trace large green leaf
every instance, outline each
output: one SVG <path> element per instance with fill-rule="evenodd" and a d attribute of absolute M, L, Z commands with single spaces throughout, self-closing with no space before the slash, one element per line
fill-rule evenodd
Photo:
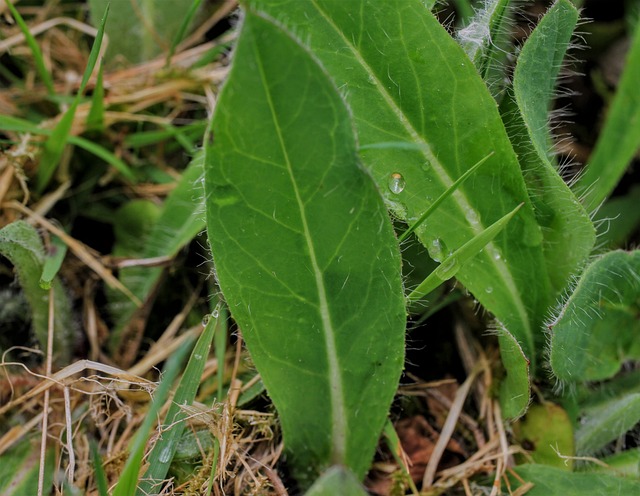
<path fill-rule="evenodd" d="M 337 90 L 309 52 L 271 20 L 248 11 L 236 51 L 233 68 L 217 106 L 213 124 L 215 143 L 208 152 L 205 173 L 208 231 L 218 279 L 231 311 L 241 328 L 253 360 L 280 415 L 285 442 L 295 474 L 302 486 L 308 486 L 315 476 L 333 464 L 346 465 L 361 479 L 369 466 L 403 367 L 405 316 L 398 247 L 387 212 L 373 180 L 359 165 L 350 115 Z"/>
<path fill-rule="evenodd" d="M 553 373 L 560 379 L 566 381 L 589 381 L 609 378 L 618 372 L 623 361 L 627 359 L 640 359 L 640 343 L 637 338 L 640 328 L 640 250 L 631 252 L 617 251 L 610 252 L 598 259 L 587 268 L 573 292 L 550 327 L 552 332 L 550 356 Z"/>
<path fill-rule="evenodd" d="M 578 10 L 567 0 L 559 0 L 550 8 L 527 40 L 519 55 L 514 75 L 513 88 L 503 102 L 503 112 L 512 142 L 519 157 L 538 223 L 542 228 L 547 269 L 555 294 L 559 294 L 565 287 L 569 279 L 580 267 L 591 251 L 595 238 L 595 230 L 583 207 L 557 172 L 550 159 L 551 141 L 548 125 L 549 114 L 559 70 L 578 18 Z"/>
<path fill-rule="evenodd" d="M 537 224 L 520 169 L 493 99 L 475 68 L 462 49 L 419 0 L 385 1 L 340 1 L 252 0 L 247 3 L 253 8 L 266 10 L 273 18 L 286 19 L 286 26 L 301 39 L 305 40 L 344 94 L 352 110 L 361 145 L 405 141 L 418 147 L 368 147 L 361 155 L 395 213 L 411 224 L 466 170 L 493 152 L 489 159 L 416 233 L 435 259 L 441 260 L 523 202 L 524 206 L 505 230 L 476 257 L 461 268 L 456 276 L 509 330 L 518 341 L 535 370 L 534 339 L 550 301 L 549 283 L 542 251 L 542 234 Z M 397 187 L 398 173 L 402 178 L 403 189 Z"/>

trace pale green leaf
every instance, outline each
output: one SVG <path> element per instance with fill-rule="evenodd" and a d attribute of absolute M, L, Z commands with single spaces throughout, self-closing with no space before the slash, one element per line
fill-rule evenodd
<path fill-rule="evenodd" d="M 640 250 L 630 252 L 618 251 L 609 252 L 588 266 L 574 290 L 551 325 L 550 361 L 553 372 L 562 381 L 589 381 L 609 378 L 617 373 L 625 359 L 640 359 L 640 342 L 637 338 L 640 328 Z"/>
<path fill-rule="evenodd" d="M 368 469 L 402 370 L 406 318 L 402 291 L 399 250 L 388 215 L 375 184 L 359 165 L 349 112 L 334 85 L 309 53 L 274 22 L 249 10 L 246 15 L 234 57 L 233 69 L 217 105 L 213 125 L 215 144 L 207 151 L 206 182 L 208 232 L 218 280 L 231 312 L 242 331 L 253 360 L 278 411 L 293 473 L 304 488 L 332 464 L 346 465 L 361 479 Z"/>

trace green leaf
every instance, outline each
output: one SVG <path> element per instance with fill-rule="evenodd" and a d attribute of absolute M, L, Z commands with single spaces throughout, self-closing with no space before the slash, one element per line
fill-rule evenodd
<path fill-rule="evenodd" d="M 0 455 L 0 492 L 5 496 L 21 496 L 38 494 L 38 482 L 40 467 L 40 451 L 39 446 L 33 443 L 31 439 L 24 439 Z M 48 449 L 46 454 L 43 486 L 45 494 L 49 494 L 53 487 L 54 477 L 56 469 L 56 449 Z"/>
<path fill-rule="evenodd" d="M 608 381 L 599 384 L 595 387 L 579 387 L 576 396 L 573 397 L 574 403 L 571 407 L 574 411 L 576 430 L 577 451 L 581 454 L 591 454 L 600 450 L 607 444 L 624 435 L 640 421 L 640 371 L 636 370 L 624 374 L 620 374 Z"/>
<path fill-rule="evenodd" d="M 552 146 L 548 125 L 549 113 L 554 93 L 555 83 L 568 45 L 578 18 L 578 13 L 568 0 L 559 0 L 550 8 L 527 40 L 519 56 L 514 74 L 513 91 L 509 93 L 503 102 L 503 112 L 512 142 L 518 155 L 533 205 L 535 215 L 544 235 L 543 247 L 549 276 L 556 296 L 564 290 L 571 276 L 579 270 L 591 251 L 595 240 L 595 230 L 588 216 L 578 200 L 557 172 L 549 157 Z M 540 349 L 543 343 L 540 339 Z"/>
<path fill-rule="evenodd" d="M 305 494 L 305 496 L 365 496 L 368 494 L 353 474 L 349 470 L 339 466 L 335 466 L 328 469 L 313 485 Z"/>
<path fill-rule="evenodd" d="M 218 280 L 233 317 L 241 328 L 253 360 L 278 411 L 293 473 L 304 488 L 327 467 L 336 464 L 348 466 L 358 478 L 364 477 L 373 456 L 402 368 L 406 317 L 401 283 L 399 250 L 388 215 L 374 182 L 359 166 L 349 112 L 335 87 L 309 53 L 272 20 L 248 11 L 235 53 L 233 69 L 217 105 L 212 129 L 216 144 L 209 149 L 205 173 L 208 232 Z"/>
<path fill-rule="evenodd" d="M 640 209 L 636 207 L 640 202 L 640 185 L 636 185 L 630 189 L 630 191 L 623 196 L 616 196 L 606 201 L 598 210 L 594 219 L 594 224 L 599 226 L 598 238 L 599 244 L 604 247 L 615 248 L 622 248 L 634 231 L 640 227 Z"/>
<path fill-rule="evenodd" d="M 640 482 L 630 479 L 616 477 L 606 474 L 576 473 L 569 473 L 565 470 L 544 465 L 529 464 L 516 467 L 515 471 L 524 481 L 533 483 L 534 487 L 526 492 L 526 496 L 576 496 L 595 495 L 618 496 L 627 496 L 640 493 Z M 511 483 L 517 487 L 522 484 L 514 477 L 510 477 Z"/>
<path fill-rule="evenodd" d="M 104 128 L 104 96 L 103 73 L 103 66 L 100 64 L 98 71 L 96 82 L 91 98 L 91 106 L 87 115 L 86 126 L 88 130 L 95 130 L 102 131 Z"/>
<path fill-rule="evenodd" d="M 630 50 L 626 57 L 625 67 L 615 96 L 607 117 L 604 128 L 601 132 L 585 172 L 576 184 L 574 189 L 583 196 L 583 203 L 587 211 L 593 211 L 609 196 L 622 176 L 633 157 L 640 147 L 640 94 L 637 89 L 640 85 L 640 23 L 636 26 Z"/>
<path fill-rule="evenodd" d="M 49 301 L 50 292 L 40 287 L 40 281 L 43 271 L 45 260 L 44 246 L 35 228 L 24 221 L 16 221 L 0 229 L 0 254 L 8 259 L 14 265 L 19 281 L 32 312 L 32 323 L 35 335 L 43 351 L 47 348 Z M 67 363 L 72 354 L 75 324 L 72 317 L 71 306 L 64 288 L 55 276 L 52 280 L 55 316 L 54 325 L 54 353 L 56 362 L 60 364 Z"/>
<path fill-rule="evenodd" d="M 585 270 L 574 291 L 563 306 L 559 314 L 549 327 L 552 332 L 550 347 L 550 359 L 553 372 L 558 379 L 565 381 L 589 381 L 609 378 L 617 373 L 625 359 L 640 359 L 640 342 L 637 338 L 640 328 L 640 251 L 630 252 L 618 251 L 609 252 L 594 262 Z"/>
<path fill-rule="evenodd" d="M 509 419 L 517 419 L 525 413 L 529 404 L 530 390 L 530 361 L 524 353 L 517 339 L 504 328 L 498 328 L 498 335 L 501 359 L 506 372 L 506 377 L 503 378 L 500 384 L 500 400 L 503 417 Z"/>
<path fill-rule="evenodd" d="M 147 458 L 149 466 L 136 491 L 136 495 L 150 494 L 166 477 L 168 470 L 186 426 L 187 414 L 183 408 L 192 404 L 194 400 L 199 387 L 201 378 L 210 349 L 220 310 L 216 309 L 208 320 L 204 330 L 197 342 L 181 378 L 162 426 L 162 436 L 156 443 Z"/>
<path fill-rule="evenodd" d="M 621 475 L 640 479 L 640 448 L 634 448 L 605 457 L 601 459 L 605 466 L 598 464 L 591 464 L 582 468 L 583 471 L 602 473 L 603 472 L 613 475 Z"/>
<path fill-rule="evenodd" d="M 456 276 L 516 337 L 535 369 L 534 340 L 546 311 L 551 303 L 541 244 L 542 235 L 535 219 L 519 166 L 493 99 L 477 71 L 462 49 L 419 0 L 338 2 L 334 1 L 255 0 L 248 2 L 253 8 L 263 9 L 276 19 L 286 19 L 286 27 L 305 41 L 344 94 L 352 110 L 361 145 L 403 141 L 420 145 L 415 149 L 393 147 L 365 149 L 361 155 L 394 212 L 410 224 L 417 220 L 442 193 L 471 167 L 492 152 L 493 156 L 445 202 L 431 220 L 416 230 L 419 239 L 439 261 L 525 201 L 521 213 L 479 254 L 460 269 Z M 391 186 L 397 173 L 403 177 L 404 185 L 401 191 Z"/>

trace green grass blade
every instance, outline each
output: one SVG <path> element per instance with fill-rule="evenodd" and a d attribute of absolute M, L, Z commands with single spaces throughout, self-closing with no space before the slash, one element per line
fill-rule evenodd
<path fill-rule="evenodd" d="M 468 170 L 459 178 L 436 200 L 425 211 L 418 219 L 415 223 L 410 226 L 399 238 L 399 242 L 403 241 L 426 221 L 429 217 L 449 196 L 455 192 L 462 183 L 467 179 L 484 163 L 494 154 L 492 152 Z"/>
<path fill-rule="evenodd" d="M 118 482 L 113 491 L 112 496 L 130 496 L 136 493 L 140 468 L 142 464 L 146 444 L 152 427 L 157 419 L 157 415 L 169 396 L 170 390 L 174 381 L 182 369 L 182 364 L 193 344 L 193 340 L 188 340 L 168 359 L 163 371 L 161 381 L 154 393 L 149 410 L 133 439 L 129 456 Z"/>
<path fill-rule="evenodd" d="M 630 252 L 618 251 L 609 252 L 587 267 L 573 292 L 549 327 L 552 332 L 550 346 L 550 361 L 554 375 L 562 381 L 589 381 L 610 378 L 618 372 L 624 360 L 640 359 L 640 343 L 637 338 L 640 328 L 638 316 L 638 296 L 640 292 L 640 250 Z"/>
<path fill-rule="evenodd" d="M 595 239 L 595 230 L 587 214 L 558 173 L 550 158 L 551 141 L 548 120 L 558 74 L 578 18 L 578 12 L 568 0 L 559 0 L 548 11 L 527 40 L 519 56 L 514 75 L 513 89 L 503 100 L 502 110 L 511 139 L 518 154 L 538 223 L 542 227 L 544 252 L 548 274 L 554 291 L 553 296 L 561 294 L 572 276 L 581 268 L 592 249 Z M 541 349 L 543 342 L 540 338 L 538 344 Z"/>
<path fill-rule="evenodd" d="M 162 426 L 162 434 L 154 446 L 148 457 L 149 467 L 138 486 L 137 495 L 149 494 L 165 479 L 179 441 L 184 431 L 187 414 L 184 412 L 183 408 L 192 404 L 194 400 L 200 384 L 200 380 L 208 357 L 215 330 L 219 328 L 218 324 L 221 304 L 213 312 L 195 346 L 184 371 Z"/>
<path fill-rule="evenodd" d="M 97 444 L 95 441 L 91 440 L 90 443 L 91 457 L 93 465 L 94 471 L 94 476 L 96 484 L 97 489 L 99 496 L 108 496 L 108 483 Z"/>
<path fill-rule="evenodd" d="M 23 221 L 16 221 L 0 229 L 0 254 L 8 259 L 14 265 L 19 281 L 32 312 L 32 324 L 35 335 L 42 350 L 47 348 L 49 301 L 49 291 L 42 288 L 39 283 L 43 272 L 45 257 L 43 244 L 35 228 Z M 64 288 L 58 279 L 54 277 L 52 283 L 54 294 L 54 305 L 56 318 L 54 324 L 54 353 L 57 364 L 66 364 L 72 355 L 74 334 L 75 327 L 71 311 L 71 306 Z"/>
<path fill-rule="evenodd" d="M 402 293 L 399 250 L 385 206 L 371 177 L 360 167 L 349 113 L 337 90 L 309 52 L 271 20 L 248 11 L 235 53 L 232 71 L 217 104 L 213 125 L 214 145 L 208 150 L 205 174 L 208 232 L 218 280 L 234 320 L 239 324 L 253 360 L 278 411 L 292 472 L 304 489 L 330 464 L 346 465 L 360 478 L 364 477 L 373 456 L 402 369 L 406 318 Z"/>
<path fill-rule="evenodd" d="M 640 494 L 640 481 L 629 478 L 616 477 L 606 474 L 578 473 L 569 473 L 565 470 L 545 465 L 526 464 L 519 466 L 514 469 L 518 477 L 510 477 L 512 489 L 518 487 L 522 484 L 522 480 L 533 483 L 533 487 L 526 492 L 526 496 L 579 496 L 592 495 L 625 496 Z"/>
<path fill-rule="evenodd" d="M 500 346 L 500 354 L 506 375 L 500 382 L 500 388 L 499 395 L 502 412 L 503 417 L 507 419 L 516 419 L 520 417 L 525 413 L 530 401 L 530 362 L 517 339 L 503 327 L 499 327 L 497 332 Z"/>
<path fill-rule="evenodd" d="M 361 148 L 377 143 L 405 141 L 421 145 L 416 149 L 386 148 L 362 150 L 361 157 L 395 214 L 410 224 L 414 223 L 436 199 L 472 166 L 493 151 L 494 155 L 445 202 L 417 237 L 427 248 L 442 247 L 445 255 L 435 254 L 441 261 L 452 247 L 460 247 L 524 201 L 525 205 L 509 227 L 457 273 L 458 280 L 514 334 L 535 368 L 534 335 L 538 333 L 548 306 L 552 304 L 542 248 L 542 235 L 534 214 L 518 162 L 493 99 L 481 77 L 460 46 L 419 0 L 385 1 L 354 0 L 347 3 L 318 0 L 312 2 L 252 0 L 247 2 L 252 8 L 264 10 L 275 19 L 287 18 L 286 26 L 300 39 L 306 40 L 337 86 L 343 90 L 352 112 Z M 396 173 L 404 178 L 404 188 L 388 187 Z M 488 285 L 495 289 L 490 294 L 484 290 Z"/>
<path fill-rule="evenodd" d="M 39 462 L 39 446 L 35 445 L 30 438 L 25 438 L 3 453 L 0 458 L 0 493 L 4 496 L 29 496 L 38 494 Z M 45 494 L 50 494 L 53 486 L 56 469 L 56 449 L 49 449 L 46 456 L 43 487 Z"/>
<path fill-rule="evenodd" d="M 410 304 L 422 298 L 435 289 L 444 282 L 455 276 L 464 264 L 480 253 L 506 226 L 521 207 L 522 205 L 519 206 L 487 228 L 482 232 L 459 248 L 454 252 L 445 258 L 437 268 L 415 289 L 411 292 L 407 298 Z M 493 291 L 493 288 L 489 286 L 484 291 Z"/>
<path fill-rule="evenodd" d="M 191 4 L 178 29 L 175 35 L 172 40 L 170 48 L 166 59 L 165 68 L 169 67 L 176 48 L 183 38 L 185 33 L 203 0 L 192 0 Z"/>
<path fill-rule="evenodd" d="M 353 474 L 353 473 L 344 467 L 339 466 L 335 466 L 328 469 L 313 485 L 305 494 L 305 496 L 366 496 L 368 493 Z"/>
<path fill-rule="evenodd" d="M 52 240 L 50 248 L 44 259 L 43 268 L 39 283 L 40 287 L 46 290 L 51 288 L 53 281 L 61 266 L 67 251 L 67 245 L 56 236 L 52 235 L 51 240 Z"/>
<path fill-rule="evenodd" d="M 640 147 L 640 93 L 638 89 L 640 85 L 640 23 L 636 26 L 630 50 L 626 57 L 625 68 L 603 129 L 599 137 L 585 172 L 576 184 L 574 189 L 583 197 L 582 201 L 587 211 L 593 211 L 609 196 L 622 176 L 633 157 Z"/>
<path fill-rule="evenodd" d="M 109 10 L 109 5 L 107 5 L 89 56 L 87 65 L 77 94 L 73 102 L 52 131 L 50 137 L 45 141 L 36 177 L 36 191 L 40 193 L 46 188 L 57 167 L 65 146 L 69 141 L 69 137 L 78 104 L 95 66 L 100 50 L 103 38 L 106 21 Z"/>
<path fill-rule="evenodd" d="M 103 74 L 103 65 L 99 66 L 96 82 L 91 99 L 91 106 L 87 117 L 86 126 L 88 130 L 96 130 L 101 131 L 104 127 L 104 97 Z"/>
<path fill-rule="evenodd" d="M 52 76 L 48 71 L 45 65 L 42 53 L 35 39 L 30 32 L 30 31 L 24 20 L 13 4 L 11 0 L 6 0 L 5 4 L 6 4 L 8 8 L 23 34 L 28 45 L 33 55 L 37 70 L 48 91 L 49 95 L 53 96 L 55 92 Z"/>

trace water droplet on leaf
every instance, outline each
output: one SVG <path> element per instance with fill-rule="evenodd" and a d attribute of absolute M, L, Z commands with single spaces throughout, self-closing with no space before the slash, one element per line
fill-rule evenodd
<path fill-rule="evenodd" d="M 170 447 L 166 447 L 164 448 L 163 448 L 160 454 L 158 459 L 160 463 L 168 463 L 170 460 L 172 455 Z"/>
<path fill-rule="evenodd" d="M 492 286 L 488 286 L 485 289 L 485 291 L 487 294 L 491 294 L 493 292 L 493 288 Z"/>
<path fill-rule="evenodd" d="M 427 247 L 430 256 L 435 262 L 440 262 L 446 258 L 447 254 L 447 249 L 444 241 L 439 238 L 434 238 L 431 242 Z"/>
<path fill-rule="evenodd" d="M 211 319 L 211 314 L 205 314 L 202 319 L 202 325 L 205 326 L 208 324 Z"/>
<path fill-rule="evenodd" d="M 401 193 L 404 189 L 406 185 L 406 181 L 400 173 L 395 172 L 390 175 L 389 179 L 388 184 L 389 189 L 392 193 L 397 194 Z"/>
<path fill-rule="evenodd" d="M 211 315 L 212 317 L 217 319 L 219 317 L 219 313 L 218 309 L 214 309 Z"/>

